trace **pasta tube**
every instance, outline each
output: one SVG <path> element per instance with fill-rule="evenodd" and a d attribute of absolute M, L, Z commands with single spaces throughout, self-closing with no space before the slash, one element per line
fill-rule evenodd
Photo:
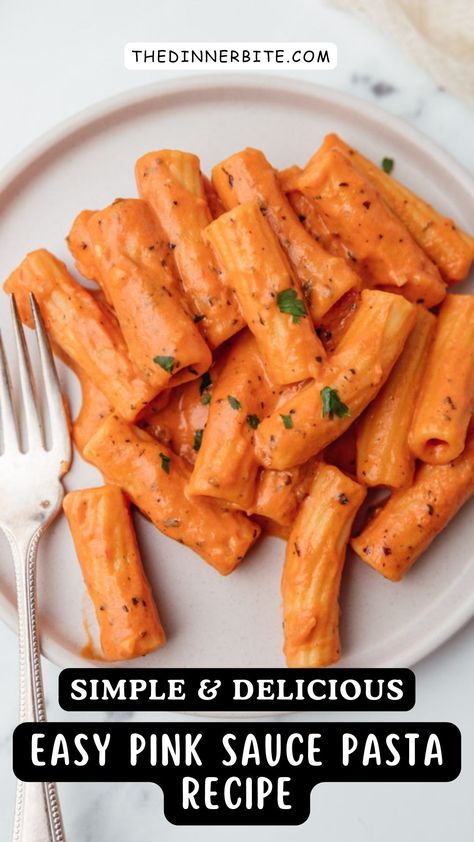
<path fill-rule="evenodd" d="M 297 509 L 309 492 L 317 467 L 315 460 L 311 460 L 304 464 L 284 471 L 261 469 L 258 479 L 256 496 L 253 504 L 246 514 L 257 515 L 282 526 L 289 526 L 293 524 Z"/>
<path fill-rule="evenodd" d="M 244 317 L 255 338 L 269 374 L 275 383 L 286 384 L 302 380 L 317 374 L 325 357 L 324 349 L 316 336 L 312 322 L 308 315 L 301 288 L 275 235 L 260 211 L 256 202 L 240 205 L 217 219 L 205 230 L 205 234 L 215 253 L 218 262 L 236 293 Z"/>
<path fill-rule="evenodd" d="M 357 428 L 357 479 L 368 486 L 386 486 L 397 488 L 410 484 L 413 476 L 415 461 L 408 445 L 408 436 L 417 397 L 419 392 L 437 319 L 423 307 L 419 305 L 417 309 L 417 321 L 393 370 L 385 385 L 376 398 L 367 409 Z"/>
<path fill-rule="evenodd" d="M 445 464 L 458 456 L 463 451 L 474 395 L 474 296 L 448 295 L 439 312 L 435 337 L 430 352 L 409 435 L 409 446 L 416 456 L 426 462 L 434 464 Z"/>
<path fill-rule="evenodd" d="M 72 432 L 73 440 L 83 459 L 86 445 L 104 421 L 113 411 L 112 406 L 102 391 L 98 389 L 85 373 L 65 360 L 75 372 L 80 382 L 82 397 L 81 409 L 72 426 Z M 178 390 L 165 390 L 158 395 L 140 414 L 136 420 L 137 425 L 142 424 L 141 419 L 161 412 L 168 402 L 171 394 Z M 143 429 L 148 427 L 143 421 Z"/>
<path fill-rule="evenodd" d="M 157 408 L 154 400 L 143 412 L 137 421 L 137 425 L 168 445 L 172 450 L 186 460 L 190 465 L 194 465 L 201 443 L 203 432 L 208 420 L 209 410 L 213 389 L 221 367 L 221 362 L 217 361 L 199 380 L 189 382 L 171 391 L 169 400 L 166 406 Z"/>
<path fill-rule="evenodd" d="M 120 250 L 115 249 L 115 255 L 124 253 L 139 266 L 158 278 L 171 290 L 179 290 L 179 280 L 167 239 L 156 218 L 145 202 L 137 199 L 116 199 L 108 209 L 107 225 L 118 240 L 115 245 L 121 246 Z M 90 222 L 95 218 L 95 225 L 91 229 L 97 228 L 97 211 L 83 210 L 75 219 L 66 240 L 78 270 L 83 276 L 100 284 L 106 292 L 106 280 L 103 276 L 103 268 L 99 260 L 103 249 L 92 241 Z M 109 208 L 115 208 L 116 213 L 112 214 Z M 115 231 L 110 224 L 115 222 Z M 110 247 L 106 251 L 110 254 Z"/>
<path fill-rule="evenodd" d="M 40 249 L 27 255 L 21 264 L 5 281 L 4 291 L 15 294 L 21 318 L 24 323 L 32 327 L 28 293 L 33 292 L 40 307 L 46 328 L 54 343 L 77 365 L 81 367 L 98 389 L 102 390 L 116 411 L 125 418 L 131 421 L 156 394 L 156 388 L 145 380 L 129 357 L 124 341 L 114 318 L 92 293 L 74 281 L 63 263 L 46 250 Z"/>
<path fill-rule="evenodd" d="M 186 297 L 207 341 L 214 348 L 240 330 L 244 325 L 238 304 L 224 277 L 218 271 L 209 247 L 202 238 L 202 231 L 211 221 L 211 215 L 204 196 L 198 158 L 193 155 L 166 150 L 147 154 L 139 159 L 136 165 L 136 176 L 139 193 L 150 205 L 166 234 L 169 248 L 173 253 Z"/>
<path fill-rule="evenodd" d="M 159 239 L 152 213 L 147 204 L 141 200 L 125 199 L 113 203 L 103 210 L 96 212 L 88 219 L 87 226 L 97 265 L 101 285 L 117 316 L 130 356 L 146 380 L 153 384 L 157 391 L 195 378 L 208 369 L 211 362 L 211 354 L 196 325 L 183 307 L 183 300 L 171 273 L 155 256 L 155 245 Z"/>
<path fill-rule="evenodd" d="M 305 228 L 314 239 L 328 252 L 336 257 L 341 258 L 355 271 L 358 269 L 357 264 L 352 261 L 348 254 L 347 250 L 341 240 L 340 236 L 332 233 L 320 212 L 316 202 L 295 187 L 287 192 L 287 198 L 296 215 Z"/>
<path fill-rule="evenodd" d="M 80 382 L 82 394 L 82 403 L 80 411 L 72 426 L 73 440 L 82 457 L 84 454 L 84 448 L 103 422 L 113 411 L 109 401 L 102 391 L 85 375 L 81 372 L 77 370 Z"/>
<path fill-rule="evenodd" d="M 246 330 L 232 344 L 224 361 L 217 382 L 214 386 L 208 419 L 189 485 L 190 494 L 220 498 L 236 504 L 245 511 L 252 505 L 256 491 L 257 474 L 259 466 L 254 453 L 254 435 L 262 418 L 273 406 L 278 392 L 268 378 L 254 337 Z"/>
<path fill-rule="evenodd" d="M 122 491 L 117 486 L 106 486 L 71 492 L 64 497 L 63 505 L 87 589 L 94 606 L 100 629 L 101 647 L 106 660 L 111 661 L 131 659 L 146 654 L 165 644 L 165 636 L 151 590 L 142 563 L 128 504 Z"/>
<path fill-rule="evenodd" d="M 364 488 L 332 466 L 321 464 L 315 478 L 308 496 L 302 504 L 289 537 L 282 578 L 282 587 L 284 626 L 284 652 L 289 667 L 305 667 L 312 668 L 326 666 L 338 660 L 340 656 L 339 617 L 339 595 L 341 579 L 350 532 L 354 518 L 366 495 Z"/>
<path fill-rule="evenodd" d="M 352 163 L 374 186 L 387 204 L 405 225 L 416 242 L 437 266 L 448 284 L 453 284 L 464 280 L 467 276 L 474 257 L 474 238 L 469 235 L 456 226 L 452 219 L 442 215 L 426 202 L 377 166 L 348 145 L 335 134 L 330 134 L 325 139 L 323 148 L 337 148 L 351 156 Z"/>
<path fill-rule="evenodd" d="M 360 286 L 359 278 L 344 261 L 328 254 L 303 227 L 294 213 L 279 184 L 277 174 L 259 150 L 249 148 L 232 156 L 214 168 L 212 178 L 218 193 L 227 208 L 231 209 L 239 204 L 257 201 L 285 251 L 301 283 L 314 322 L 318 324 L 323 315 L 350 289 Z"/>
<path fill-rule="evenodd" d="M 195 463 L 202 441 L 202 437 L 208 421 L 209 410 L 214 388 L 225 360 L 224 354 L 201 380 L 187 383 L 171 391 L 169 401 L 164 408 L 155 408 L 156 399 L 143 412 L 137 421 L 138 425 L 166 444 L 191 465 Z M 252 505 L 245 510 L 248 515 L 259 515 L 280 524 L 291 524 L 298 506 L 307 492 L 312 476 L 310 462 L 283 472 L 260 469 L 257 479 L 255 497 Z"/>
<path fill-rule="evenodd" d="M 136 423 L 168 446 L 191 465 L 195 463 L 201 445 L 203 433 L 208 421 L 210 402 L 222 368 L 226 363 L 226 356 L 225 352 L 216 361 L 210 371 L 199 380 L 187 383 L 170 391 L 168 403 L 163 407 L 156 404 L 162 399 L 163 393 L 142 412 Z M 257 480 L 255 498 L 252 504 L 245 512 L 249 515 L 259 515 L 282 524 L 291 523 L 297 507 L 307 492 L 312 476 L 311 462 L 287 471 L 282 472 L 260 469 Z M 283 400 L 284 396 L 278 393 L 277 400 Z M 295 389 L 284 391 L 289 396 Z M 256 424 L 256 419 L 252 418 L 252 422 Z"/>
<path fill-rule="evenodd" d="M 80 274 L 84 277 L 99 284 L 99 276 L 90 235 L 88 228 L 88 222 L 95 212 L 90 210 L 84 210 L 78 214 L 66 239 L 69 250 L 74 259 L 76 267 Z"/>
<path fill-rule="evenodd" d="M 319 452 L 342 434 L 373 399 L 383 385 L 400 353 L 417 317 L 415 307 L 401 296 L 373 290 L 363 290 L 361 304 L 338 348 L 318 379 L 312 381 L 262 422 L 256 432 L 256 455 L 263 466 L 281 470 L 303 462 Z"/>
<path fill-rule="evenodd" d="M 146 432 L 113 415 L 106 420 L 86 446 L 85 457 L 101 471 L 108 481 L 121 487 L 140 510 L 160 531 L 192 549 L 224 576 L 230 573 L 240 562 L 259 535 L 261 529 L 242 513 L 234 511 L 214 500 L 190 497 L 187 492 L 190 473 L 186 463 L 163 444 L 155 440 Z"/>
<path fill-rule="evenodd" d="M 451 463 L 444 465 L 421 465 L 418 469 L 413 485 L 396 491 L 360 535 L 352 540 L 352 547 L 359 557 L 391 581 L 399 581 L 463 505 L 474 493 L 474 428 L 467 439 L 465 451 Z"/>
<path fill-rule="evenodd" d="M 429 308 L 441 302 L 445 295 L 445 286 L 437 268 L 425 255 L 405 227 L 382 200 L 373 186 L 352 164 L 349 157 L 337 149 L 316 152 L 298 182 L 299 188 L 312 199 L 319 210 L 332 234 L 339 237 L 355 267 L 368 286 L 398 290 L 411 300 L 425 305 Z"/>
<path fill-rule="evenodd" d="M 169 170 L 171 178 L 175 180 L 186 190 L 199 199 L 205 199 L 205 188 L 199 160 L 197 156 L 191 153 L 186 153 L 179 150 L 161 150 L 159 154 L 162 158 Z M 203 207 L 203 217 L 205 210 Z"/>

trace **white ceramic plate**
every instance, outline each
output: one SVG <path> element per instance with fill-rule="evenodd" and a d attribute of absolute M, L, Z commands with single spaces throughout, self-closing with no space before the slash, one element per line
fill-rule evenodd
<path fill-rule="evenodd" d="M 8 168 L 0 185 L 1 241 L 0 268 L 3 279 L 30 249 L 44 246 L 70 262 L 64 240 L 70 224 L 80 209 L 102 207 L 118 196 L 135 195 L 133 168 L 135 160 L 145 152 L 162 147 L 180 148 L 198 153 L 207 172 L 214 163 L 247 145 L 260 147 L 278 168 L 307 160 L 327 131 L 336 131 L 377 162 L 386 154 L 396 160 L 396 176 L 466 227 L 474 217 L 473 180 L 448 156 L 421 135 L 391 115 L 336 91 L 274 77 L 225 77 L 185 79 L 133 91 L 88 110 L 40 140 Z M 280 574 L 285 544 L 271 537 L 262 541 L 230 577 L 222 578 L 189 550 L 163 536 L 140 517 L 136 517 L 142 551 L 169 640 L 165 648 L 136 663 L 149 666 L 281 666 Z M 342 596 L 342 666 L 408 666 L 439 646 L 474 613 L 474 551 L 472 539 L 473 506 L 467 505 L 401 584 L 392 584 L 352 557 L 347 561 Z M 94 624 L 65 520 L 61 516 L 40 544 L 39 594 L 45 655 L 64 667 L 85 663 L 79 653 L 85 642 L 84 611 Z M 5 540 L 0 545 L 0 615 L 11 625 L 15 624 L 14 578 Z M 100 484 L 99 474 L 77 457 L 65 485 L 70 489 Z M 75 410 L 79 399 L 75 378 L 61 367 L 62 382 Z M 0 295 L 0 320 L 9 347 L 11 336 L 6 295 Z"/>

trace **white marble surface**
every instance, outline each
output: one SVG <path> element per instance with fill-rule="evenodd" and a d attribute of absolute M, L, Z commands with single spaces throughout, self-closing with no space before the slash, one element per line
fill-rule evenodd
<path fill-rule="evenodd" d="M 380 33 L 350 15 L 320 0 L 265 1 L 241 0 L 233 5 L 212 0 L 145 0 L 96 2 L 85 0 L 78 6 L 55 0 L 35 4 L 28 0 L 3 5 L 0 47 L 3 61 L 10 69 L 2 74 L 3 131 L 0 137 L 0 166 L 6 163 L 21 148 L 63 118 L 108 95 L 159 79 L 156 73 L 126 71 L 122 65 L 122 45 L 129 40 L 172 40 L 241 41 L 316 40 L 335 41 L 339 48 L 339 66 L 336 71 L 299 75 L 372 101 L 407 120 L 451 152 L 467 169 L 474 170 L 474 114 L 430 79 Z M 167 824 L 162 815 L 160 791 L 150 785 L 62 785 L 61 793 L 68 839 L 80 842 L 152 842 L 162 840 L 239 839 L 243 831 L 249 839 L 269 840 L 310 839 L 393 842 L 401 837 L 408 842 L 424 838 L 439 842 L 449 836 L 460 842 L 472 839 L 474 767 L 473 667 L 474 629 L 473 621 L 452 640 L 416 667 L 418 702 L 411 718 L 422 720 L 449 720 L 460 726 L 464 741 L 463 773 L 455 783 L 431 785 L 323 785 L 314 791 L 312 816 L 306 824 L 295 829 L 177 828 Z M 0 842 L 8 841 L 15 784 L 10 769 L 11 735 L 17 712 L 15 635 L 0 624 Z M 56 700 L 57 668 L 45 663 L 45 681 L 50 719 L 72 719 L 58 708 Z M 344 715 L 323 715 L 325 720 L 344 720 Z M 136 719 L 150 718 L 136 713 Z"/>

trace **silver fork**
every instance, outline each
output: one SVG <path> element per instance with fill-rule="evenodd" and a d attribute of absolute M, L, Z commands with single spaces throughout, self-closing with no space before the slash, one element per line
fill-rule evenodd
<path fill-rule="evenodd" d="M 27 345 L 13 295 L 11 301 L 14 337 L 17 351 L 24 434 L 20 434 L 20 422 L 13 405 L 11 383 L 3 345 L 0 338 L 0 411 L 2 442 L 0 461 L 0 526 L 9 541 L 14 562 L 17 590 L 20 663 L 20 722 L 43 722 L 46 718 L 40 656 L 39 634 L 36 613 L 36 558 L 39 539 L 59 510 L 64 493 L 61 478 L 69 467 L 71 456 L 70 437 L 59 384 L 49 344 L 36 301 L 32 295 L 30 301 L 39 352 L 45 406 L 49 419 L 51 445 L 47 446 L 33 379 Z M 17 782 L 13 842 L 64 842 L 64 833 L 55 783 Z"/>

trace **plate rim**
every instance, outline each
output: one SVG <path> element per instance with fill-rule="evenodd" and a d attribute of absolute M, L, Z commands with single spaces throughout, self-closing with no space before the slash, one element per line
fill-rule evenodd
<path fill-rule="evenodd" d="M 474 193 L 474 176 L 448 152 L 419 129 L 378 105 L 347 92 L 302 79 L 289 79 L 282 75 L 247 73 L 243 74 L 223 72 L 184 76 L 141 85 L 112 95 L 89 105 L 55 124 L 24 147 L 0 169 L 0 194 L 4 192 L 24 170 L 53 147 L 100 118 L 110 117 L 117 112 L 156 99 L 163 99 L 173 94 L 181 94 L 191 91 L 210 92 L 214 87 L 218 92 L 230 87 L 254 91 L 256 87 L 266 91 L 302 94 L 332 103 L 337 94 L 337 105 L 356 111 L 373 122 L 381 122 L 418 146 L 425 143 L 424 152 L 451 169 L 457 177 L 470 183 L 470 188 Z"/>
<path fill-rule="evenodd" d="M 469 194 L 474 195 L 474 176 L 448 152 L 419 129 L 376 104 L 344 91 L 300 78 L 289 78 L 280 74 L 222 72 L 187 75 L 136 86 L 99 100 L 57 123 L 28 144 L 0 169 L 0 198 L 32 167 L 55 148 L 98 121 L 109 118 L 133 106 L 139 107 L 154 100 L 163 100 L 172 96 L 198 92 L 205 94 L 239 89 L 252 93 L 256 91 L 277 94 L 306 96 L 355 113 L 367 123 L 381 124 L 419 149 L 437 165 L 448 171 L 464 190 L 469 201 Z M 474 616 L 474 593 L 456 610 L 451 611 L 448 617 L 420 642 L 405 648 L 402 662 L 396 654 L 382 665 L 388 667 L 412 666 L 444 644 Z M 4 593 L 0 590 L 0 617 L 14 632 L 17 628 L 17 611 Z M 63 647 L 48 637 L 42 647 L 43 655 L 59 668 L 63 668 Z M 71 655 L 67 666 L 103 666 L 102 662 L 85 660 L 78 654 Z M 117 664 L 107 665 L 114 668 Z"/>

